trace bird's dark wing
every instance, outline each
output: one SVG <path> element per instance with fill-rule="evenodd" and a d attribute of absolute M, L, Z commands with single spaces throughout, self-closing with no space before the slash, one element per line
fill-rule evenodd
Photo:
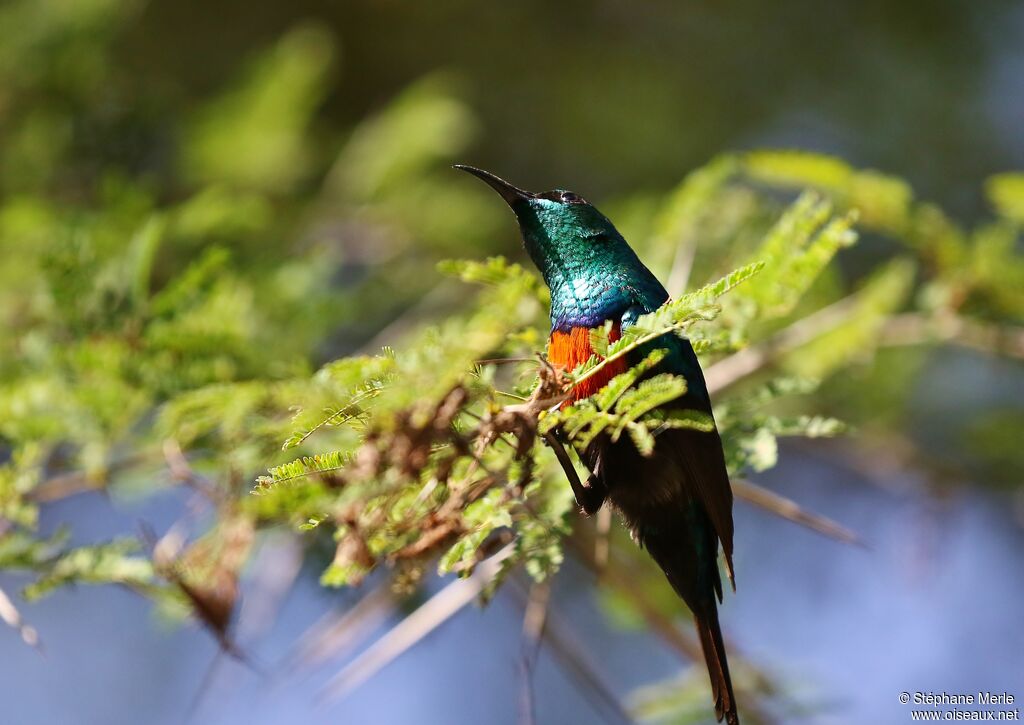
<path fill-rule="evenodd" d="M 717 612 L 717 602 L 722 600 L 722 585 L 716 553 L 721 542 L 730 581 L 734 582 L 732 566 L 733 527 L 731 490 L 718 430 L 705 431 L 685 429 L 666 429 L 656 435 L 653 455 L 643 456 L 628 437 L 613 441 L 606 436 L 593 442 L 586 456 L 595 476 L 640 543 L 664 571 L 670 584 L 692 611 L 708 669 L 718 720 L 738 725 L 739 719 Z M 692 409 L 711 414 L 710 400 L 693 349 L 686 340 L 665 337 L 651 345 L 671 350 L 655 373 L 668 371 L 686 376 L 689 392 L 665 406 L 674 409 Z M 650 351 L 639 350 L 633 365 Z"/>
<path fill-rule="evenodd" d="M 658 450 L 673 457 L 683 472 L 681 483 L 690 495 L 701 504 L 722 547 L 728 577 L 735 590 L 735 579 L 732 560 L 733 546 L 732 492 L 726 471 L 721 442 L 717 431 L 708 432 L 684 429 L 664 431 Z M 721 600 L 721 591 L 717 594 Z"/>
<path fill-rule="evenodd" d="M 675 465 L 669 468 L 682 473 L 678 482 L 690 496 L 702 505 L 722 546 L 730 581 L 735 585 L 732 562 L 733 542 L 732 494 L 721 440 L 717 428 L 711 432 L 688 429 L 673 429 L 662 431 L 658 436 L 656 455 L 670 457 Z M 670 352 L 655 372 L 670 372 L 685 377 L 688 390 L 684 396 L 665 405 L 676 410 L 695 410 L 713 417 L 710 398 L 699 362 L 688 340 L 672 335 L 667 335 L 635 353 L 637 361 L 656 348 L 666 348 Z"/>

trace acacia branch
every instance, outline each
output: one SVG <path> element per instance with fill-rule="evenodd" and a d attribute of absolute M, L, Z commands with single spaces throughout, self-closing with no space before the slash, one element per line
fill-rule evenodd
<path fill-rule="evenodd" d="M 987 323 L 952 314 L 927 315 L 922 313 L 911 312 L 894 316 L 883 322 L 876 343 L 881 346 L 907 346 L 942 343 L 954 344 L 992 354 L 1024 360 L 1024 328 Z M 794 323 L 762 342 L 735 353 L 709 366 L 705 372 L 705 380 L 710 392 L 718 392 L 770 365 L 786 354 L 836 328 L 846 320 L 857 300 L 855 293 Z"/>
<path fill-rule="evenodd" d="M 322 703 L 340 699 L 367 680 L 473 601 L 498 572 L 503 561 L 514 553 L 514 546 L 509 544 L 478 566 L 472 575 L 449 584 L 397 624 L 329 680 L 319 698 Z"/>
<path fill-rule="evenodd" d="M 957 315 L 942 314 L 930 316 L 919 313 L 907 313 L 891 317 L 881 329 L 880 345 L 901 346 L 946 342 L 988 353 L 1024 360 L 1024 328 L 984 322 Z"/>
<path fill-rule="evenodd" d="M 539 652 L 541 639 L 546 625 L 551 591 L 550 580 L 533 583 L 530 589 L 524 613 L 522 635 L 521 672 L 520 725 L 535 725 L 535 715 L 533 681 L 533 672 Z"/>
<path fill-rule="evenodd" d="M 19 611 L 4 590 L 0 587 L 0 619 L 19 634 L 24 643 L 40 652 L 42 649 L 38 634 L 35 628 L 24 622 Z"/>
<path fill-rule="evenodd" d="M 780 517 L 843 543 L 866 546 L 856 533 L 827 517 L 808 511 L 792 500 L 742 478 L 733 478 L 731 482 L 732 489 L 736 497 Z"/>
<path fill-rule="evenodd" d="M 715 393 L 727 388 L 772 363 L 785 354 L 809 342 L 836 327 L 847 319 L 857 301 L 857 295 L 853 294 L 790 325 L 764 341 L 741 350 L 709 366 L 705 372 L 705 381 L 710 393 Z"/>

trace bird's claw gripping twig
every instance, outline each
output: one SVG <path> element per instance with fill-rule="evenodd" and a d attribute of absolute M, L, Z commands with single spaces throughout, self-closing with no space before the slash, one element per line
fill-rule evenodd
<path fill-rule="evenodd" d="M 588 479 L 587 485 L 582 482 L 565 448 L 553 431 L 544 435 L 545 440 L 554 452 L 567 477 L 574 494 L 576 502 L 586 515 L 591 515 L 600 509 L 605 499 L 605 493 L 597 483 L 593 473 Z"/>
<path fill-rule="evenodd" d="M 592 515 L 601 509 L 606 497 L 605 493 L 600 483 L 596 480 L 596 476 L 593 473 L 588 479 L 587 484 L 581 484 L 579 489 L 574 488 L 574 492 L 577 503 L 583 510 L 586 515 Z"/>

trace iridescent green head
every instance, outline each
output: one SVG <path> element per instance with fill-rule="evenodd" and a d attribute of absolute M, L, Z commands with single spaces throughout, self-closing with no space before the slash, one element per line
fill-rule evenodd
<path fill-rule="evenodd" d="M 612 260 L 630 256 L 631 250 L 610 221 L 592 205 L 576 193 L 560 189 L 538 193 L 523 190 L 488 172 L 470 166 L 456 165 L 460 169 L 476 176 L 495 189 L 509 205 L 517 217 L 528 253 L 545 277 L 557 274 L 566 263 L 584 260 L 595 264 L 605 258 Z"/>
<path fill-rule="evenodd" d="M 615 319 L 632 306 L 655 309 L 667 296 L 660 284 L 640 261 L 610 220 L 577 193 L 560 189 L 539 193 L 525 191 L 486 171 L 465 165 L 454 166 L 478 177 L 498 192 L 516 215 L 527 251 L 542 274 L 552 294 L 552 322 L 555 328 L 598 325 L 607 319 Z"/>

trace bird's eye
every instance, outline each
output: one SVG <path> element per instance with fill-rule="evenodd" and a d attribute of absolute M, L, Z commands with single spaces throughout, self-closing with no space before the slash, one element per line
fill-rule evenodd
<path fill-rule="evenodd" d="M 584 200 L 579 196 L 573 192 L 569 191 L 561 192 L 560 199 L 563 203 L 573 204 L 578 203 L 584 203 Z"/>

